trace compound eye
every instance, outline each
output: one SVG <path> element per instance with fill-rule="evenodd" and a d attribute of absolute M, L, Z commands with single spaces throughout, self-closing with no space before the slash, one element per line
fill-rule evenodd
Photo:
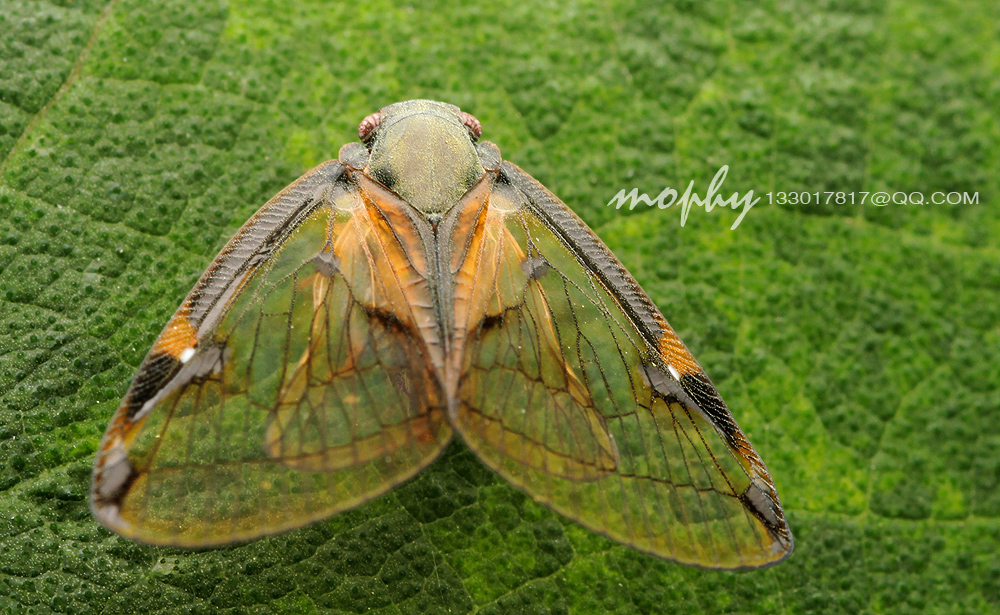
<path fill-rule="evenodd" d="M 482 127 L 480 121 L 472 115 L 461 111 L 460 116 L 462 123 L 466 126 L 473 138 L 473 141 L 477 141 L 480 137 L 482 132 Z"/>
<path fill-rule="evenodd" d="M 381 112 L 375 112 L 364 118 L 359 125 L 358 130 L 358 136 L 362 142 L 367 142 L 372 136 L 375 130 L 379 125 L 381 121 Z"/>

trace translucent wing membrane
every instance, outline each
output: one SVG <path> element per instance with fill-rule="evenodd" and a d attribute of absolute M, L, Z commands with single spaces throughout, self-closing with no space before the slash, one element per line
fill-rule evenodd
<path fill-rule="evenodd" d="M 291 529 L 357 505 L 403 482 L 435 459 L 456 431 L 483 462 L 536 500 L 594 530 L 642 550 L 683 563 L 730 570 L 779 562 L 792 550 L 792 540 L 771 477 L 704 372 L 620 262 L 566 206 L 518 167 L 502 161 L 496 147 L 479 139 L 479 122 L 450 105 L 413 100 L 386 107 L 361 123 L 365 143 L 345 145 L 340 159 L 315 168 L 264 206 L 221 252 L 153 345 L 101 443 L 94 471 L 90 505 L 100 522 L 120 534 L 150 543 L 185 546 L 217 545 Z"/>
<path fill-rule="evenodd" d="M 754 567 L 778 561 L 791 550 L 791 539 L 769 475 L 700 368 L 614 257 L 568 208 L 518 168 L 506 163 L 490 198 L 491 215 L 482 233 L 496 239 L 465 258 L 466 278 L 488 289 L 485 309 L 470 309 L 468 341 L 459 395 L 462 406 L 454 424 L 471 448 L 492 468 L 539 501 L 584 525 L 630 545 L 680 562 L 716 568 Z"/>
<path fill-rule="evenodd" d="M 435 458 L 451 436 L 441 396 L 419 340 L 385 306 L 400 297 L 400 274 L 377 264 L 394 262 L 392 238 L 379 230 L 361 196 L 329 178 L 318 182 L 319 169 L 265 207 L 226 248 L 230 253 L 249 241 L 266 253 L 266 258 L 247 257 L 245 270 L 209 270 L 153 348 L 103 442 L 95 473 L 94 509 L 101 521 L 121 534 L 151 543 L 196 546 L 224 543 L 272 533 L 324 517 L 374 497 L 406 479 Z M 144 381 L 158 377 L 156 396 L 143 400 Z M 281 234 L 270 241 L 256 239 L 269 231 Z M 206 307 L 205 295 L 216 295 L 215 304 Z M 289 205 L 271 219 L 267 211 Z"/>

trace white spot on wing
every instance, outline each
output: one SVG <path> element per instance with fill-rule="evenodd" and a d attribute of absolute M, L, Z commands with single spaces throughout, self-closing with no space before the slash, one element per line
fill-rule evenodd
<path fill-rule="evenodd" d="M 167 396 L 190 383 L 193 378 L 202 378 L 221 372 L 221 363 L 229 350 L 212 345 L 202 346 L 202 351 L 198 354 L 193 347 L 184 350 L 181 354 L 179 360 L 183 366 L 173 378 L 158 390 L 154 396 L 145 402 L 137 413 L 132 417 L 132 421 L 136 422 L 143 418 Z"/>
<path fill-rule="evenodd" d="M 675 367 L 670 364 L 667 364 L 667 367 L 670 373 L 674 378 L 674 379 L 678 381 L 680 380 L 680 376 L 678 371 L 677 371 Z"/>

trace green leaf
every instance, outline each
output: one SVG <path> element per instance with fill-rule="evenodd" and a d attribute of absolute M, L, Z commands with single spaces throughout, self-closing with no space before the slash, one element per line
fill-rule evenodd
<path fill-rule="evenodd" d="M 674 2 L 521 2 L 398 6 L 390 2 L 112 0 L 0 0 L 0 370 L 0 611 L 18 613 L 882 613 L 985 613 L 1000 610 L 1000 251 L 1000 117 L 998 10 L 993 0 L 888 2 L 874 0 Z M 706 368 L 773 473 L 798 545 L 790 560 L 768 570 L 727 573 L 681 567 L 609 542 L 542 508 L 492 474 L 459 444 L 415 480 L 360 509 L 282 536 L 227 548 L 194 552 L 139 546 L 100 529 L 86 507 L 91 462 L 102 432 L 153 339 L 228 236 L 275 192 L 355 138 L 359 120 L 385 104 L 418 96 L 453 102 L 481 119 L 486 137 L 580 213 L 629 267 Z M 693 182 L 702 196 L 721 165 L 730 165 L 722 193 L 753 191 L 760 201 L 732 231 L 738 211 L 694 207 L 682 228 L 680 207 L 617 209 L 604 205 L 622 188 L 655 194 Z M 770 205 L 767 192 L 855 192 L 855 201 Z M 862 191 L 923 192 L 923 205 L 859 203 Z M 934 191 L 976 195 L 973 203 L 930 203 Z"/>

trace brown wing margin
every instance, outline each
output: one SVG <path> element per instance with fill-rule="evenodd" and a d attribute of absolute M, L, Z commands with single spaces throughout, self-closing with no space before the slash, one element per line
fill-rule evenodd
<path fill-rule="evenodd" d="M 564 311 L 560 319 L 575 311 L 573 301 L 591 302 L 599 313 L 600 293 L 605 293 L 643 341 L 628 342 L 627 330 L 615 335 L 613 326 L 599 334 L 617 336 L 634 346 L 622 359 L 633 373 L 619 384 L 633 389 L 640 418 L 613 408 L 624 408 L 613 400 L 618 393 L 587 374 L 587 364 L 602 363 L 593 357 L 567 358 L 567 373 L 579 374 L 620 448 L 631 432 L 664 450 L 655 458 L 659 471 L 647 466 L 640 474 L 625 475 L 627 467 L 650 463 L 650 459 L 630 458 L 622 448 L 622 489 L 628 490 L 631 504 L 644 493 L 669 503 L 674 513 L 701 507 L 703 521 L 691 522 L 681 514 L 672 522 L 688 525 L 696 548 L 688 553 L 661 540 L 671 523 L 647 519 L 645 528 L 615 528 L 578 504 L 586 497 L 606 497 L 613 486 L 611 480 L 595 480 L 593 485 L 554 490 L 552 480 L 542 478 L 523 451 L 520 459 L 487 452 L 489 465 L 545 503 L 595 529 L 637 547 L 688 563 L 715 568 L 749 568 L 781 562 L 792 550 L 792 538 L 771 479 L 762 461 L 737 425 L 709 379 L 623 265 L 568 207 L 515 165 L 504 162 L 498 183 L 516 188 L 525 207 L 596 280 L 577 284 L 579 290 L 594 283 L 595 296 L 561 300 L 550 275 L 536 283 L 552 309 Z M 493 407 L 494 417 L 481 425 L 467 424 L 461 432 L 482 456 L 490 442 L 510 442 L 510 434 L 495 427 L 513 419 L 503 408 Z M 544 310 L 536 306 L 521 305 L 522 317 L 512 311 L 492 323 L 475 339 L 496 351 L 494 338 L 498 324 L 506 331 L 520 319 L 529 332 Z M 743 509 L 743 514 L 756 521 L 743 521 L 737 538 L 730 521 L 731 547 L 709 546 L 727 533 L 719 520 L 734 513 L 732 506 Z M 534 256 L 527 228 L 521 240 L 526 265 L 552 260 L 544 253 Z M 695 458 L 695 464 L 671 475 L 672 457 Z M 707 511 L 701 492 L 717 492 L 717 512 Z M 588 458 L 588 449 L 574 453 L 582 462 Z M 633 521 L 649 511 L 635 511 Z M 562 344 L 574 344 L 559 333 Z M 672 491 L 656 486 L 662 480 Z M 545 482 L 545 494 L 535 491 Z M 574 352 L 586 351 L 579 345 Z"/>
<path fill-rule="evenodd" d="M 219 321 L 223 309 L 227 297 L 238 291 L 238 281 L 247 277 L 271 254 L 274 249 L 322 200 L 322 195 L 339 181 L 345 169 L 338 161 L 332 160 L 319 165 L 288 186 L 259 209 L 237 232 L 220 252 L 190 292 L 144 360 L 131 385 L 122 406 L 129 417 L 135 416 L 150 399 L 165 388 L 181 369 L 180 355 L 205 335 Z"/>
<path fill-rule="evenodd" d="M 214 261 L 153 346 L 102 441 L 94 470 L 90 506 L 101 523 L 124 536 L 154 544 L 197 547 L 243 540 L 294 528 L 367 501 L 416 473 L 439 454 L 451 436 L 435 381 L 428 379 L 420 345 L 400 323 L 371 304 L 373 283 L 383 290 L 399 284 L 371 265 L 382 259 L 379 244 L 360 240 L 371 235 L 371 223 L 357 184 L 336 160 L 317 167 L 266 204 L 236 235 Z"/>

